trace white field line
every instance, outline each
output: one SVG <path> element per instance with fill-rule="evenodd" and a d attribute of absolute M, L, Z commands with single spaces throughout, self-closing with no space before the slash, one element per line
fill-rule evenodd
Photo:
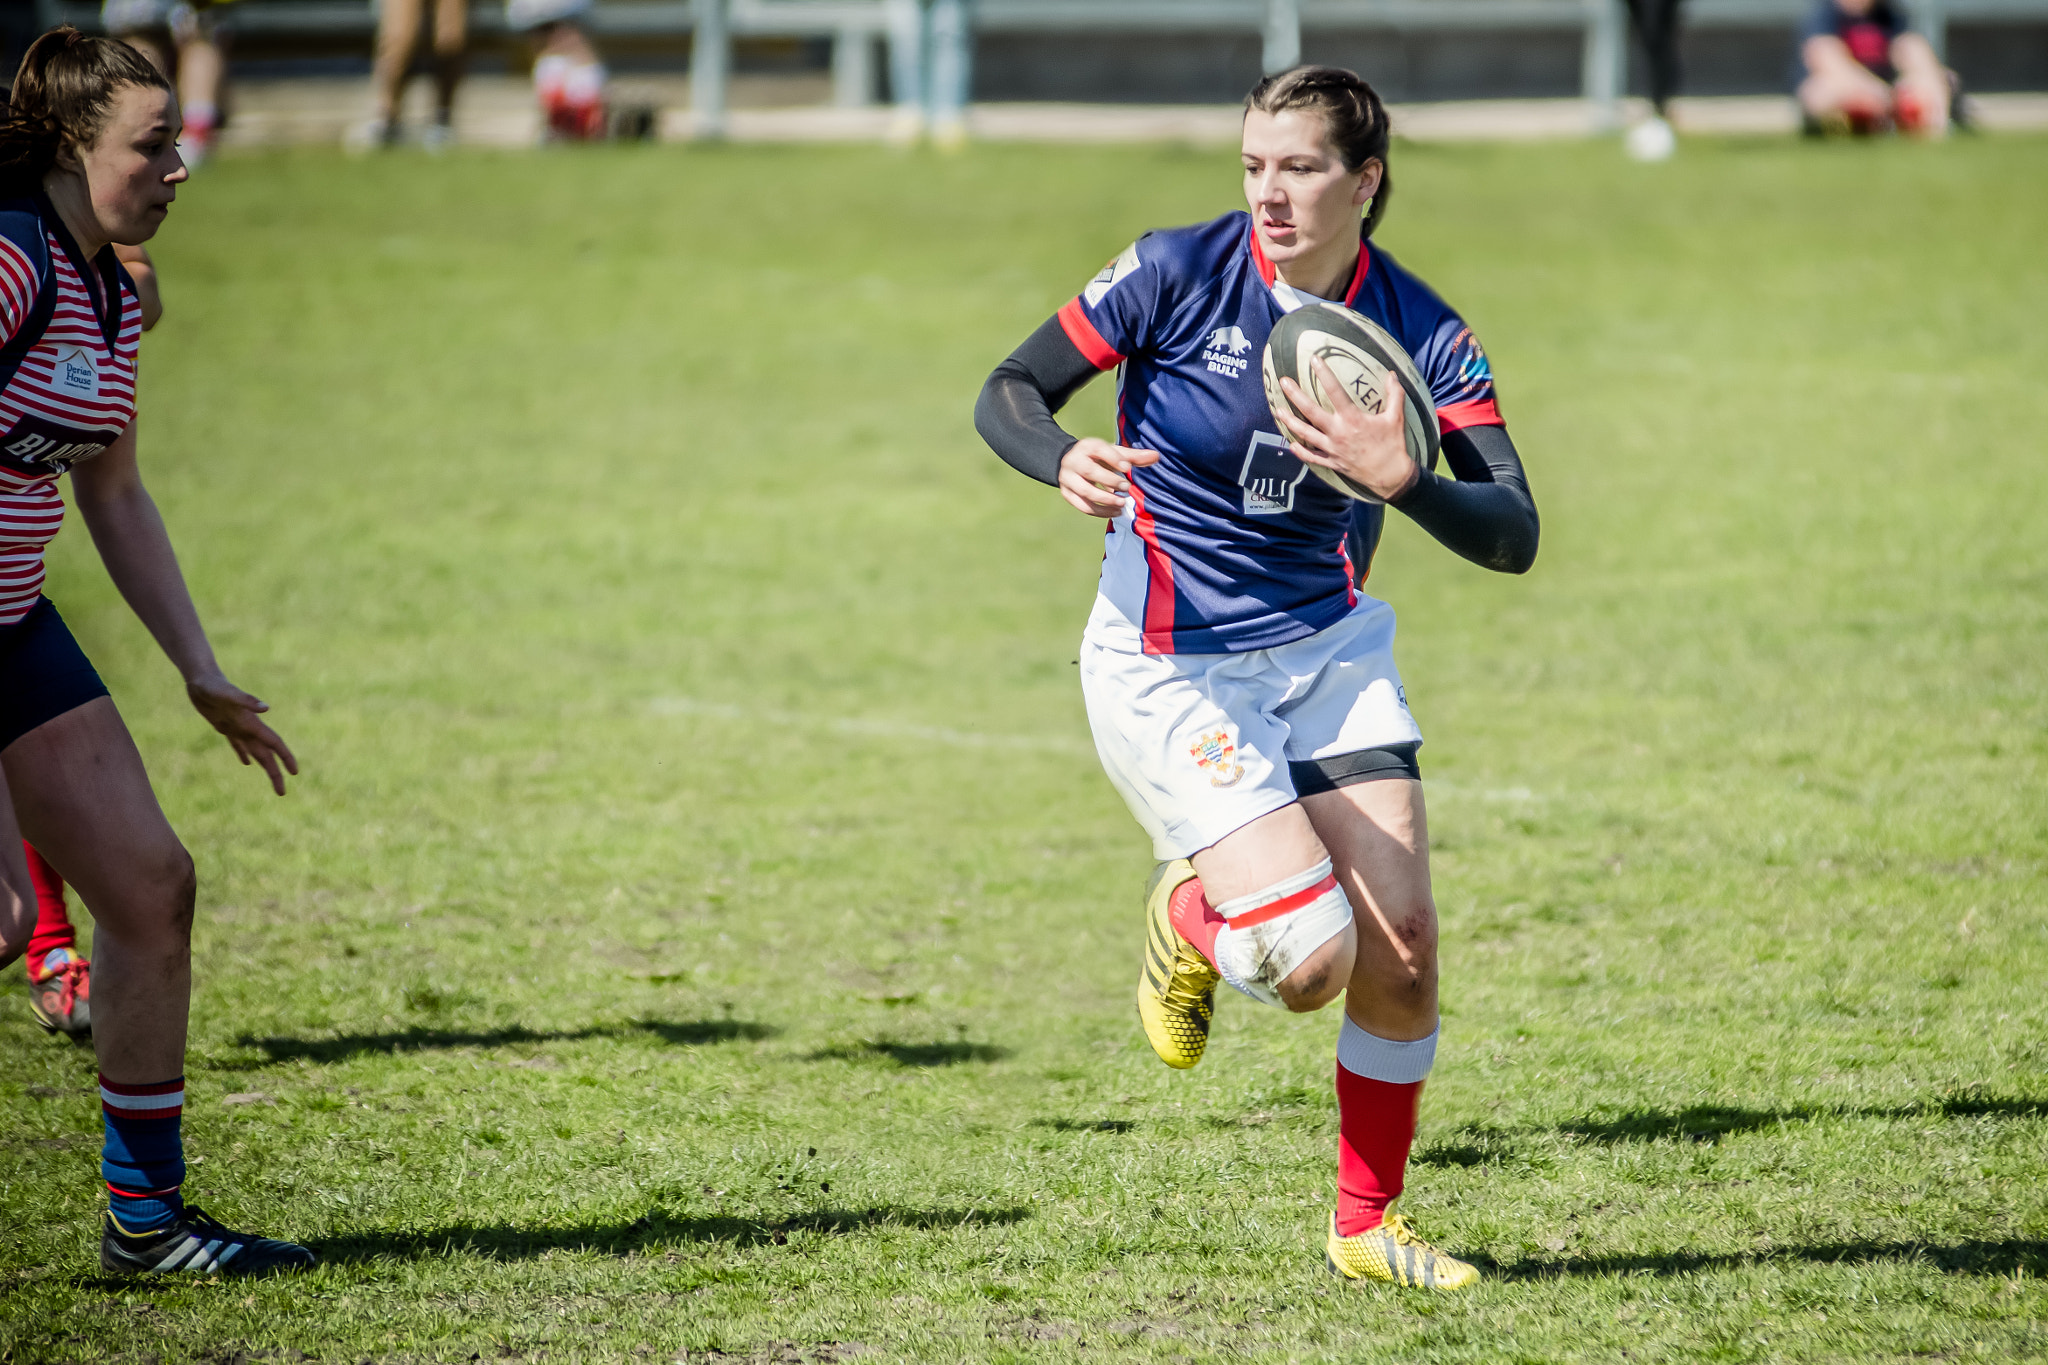
<path fill-rule="evenodd" d="M 993 734 L 868 718 L 750 708 L 683 697 L 662 697 L 649 702 L 649 713 L 665 717 L 701 717 L 792 729 L 822 730 L 844 735 L 923 742 L 962 748 L 1015 750 L 1093 756 L 1093 745 L 1066 737 Z"/>
<path fill-rule="evenodd" d="M 917 741 L 963 748 L 1017 750 L 1094 757 L 1094 746 L 1084 741 L 1053 736 L 1040 737 L 965 731 L 878 719 L 752 708 L 685 697 L 660 697 L 648 703 L 649 713 L 661 717 L 697 717 L 792 729 L 809 729 L 862 737 Z M 1425 779 L 1430 797 L 1520 805 L 1540 799 L 1529 787 L 1479 788 L 1446 781 Z"/>

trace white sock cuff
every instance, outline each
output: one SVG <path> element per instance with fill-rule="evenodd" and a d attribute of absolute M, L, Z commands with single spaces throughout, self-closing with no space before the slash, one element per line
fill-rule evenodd
<path fill-rule="evenodd" d="M 1400 1041 L 1381 1038 L 1356 1025 L 1347 1015 L 1344 1019 L 1337 1046 L 1337 1059 L 1340 1066 L 1358 1076 L 1392 1084 L 1409 1084 L 1424 1080 L 1433 1069 L 1441 1028 L 1440 1023 L 1425 1039 Z"/>
<path fill-rule="evenodd" d="M 1250 912 L 1276 901 L 1310 888 L 1333 875 L 1333 865 L 1331 859 L 1326 858 L 1307 870 L 1255 892 L 1213 906 L 1217 913 L 1228 920 Z"/>

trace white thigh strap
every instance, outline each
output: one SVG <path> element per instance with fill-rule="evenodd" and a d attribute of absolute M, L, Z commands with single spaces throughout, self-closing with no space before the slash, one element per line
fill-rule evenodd
<path fill-rule="evenodd" d="M 1315 866 L 1260 891 L 1215 907 L 1229 923 L 1218 932 L 1215 944 L 1218 970 L 1229 985 L 1261 1003 L 1279 1004 L 1278 986 L 1311 954 L 1352 923 L 1352 908 L 1332 874 L 1332 863 L 1326 858 Z"/>

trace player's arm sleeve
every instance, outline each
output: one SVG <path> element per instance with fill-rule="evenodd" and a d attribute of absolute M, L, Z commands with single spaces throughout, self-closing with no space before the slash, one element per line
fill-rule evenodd
<path fill-rule="evenodd" d="M 1524 573 L 1532 566 L 1537 552 L 1540 526 L 1537 511 L 1519 455 L 1504 426 L 1489 424 L 1444 431 L 1442 442 L 1443 457 L 1455 477 L 1448 479 L 1424 469 L 1414 485 L 1391 503 L 1454 552 L 1478 564 L 1501 572 Z"/>
<path fill-rule="evenodd" d="M 25 252 L 12 241 L 0 235 L 0 345 L 11 341 L 28 317 L 34 306 L 38 283 L 35 268 Z"/>
<path fill-rule="evenodd" d="M 1146 249 L 1142 238 L 1117 256 L 1075 297 L 1028 338 L 994 373 L 983 387 L 975 409 L 976 428 L 1000 457 L 1024 474 L 1057 487 L 1060 459 L 1076 442 L 1052 418 L 1088 380 L 1144 348 L 1160 299 L 1161 281 L 1156 248 Z"/>
<path fill-rule="evenodd" d="M 982 389 L 975 407 L 975 425 L 984 440 L 1010 466 L 1042 483 L 1057 486 L 1061 458 L 1078 440 L 1059 426 L 1054 416 L 1100 369 L 1078 348 L 1057 316 L 1040 326 L 991 374 Z"/>

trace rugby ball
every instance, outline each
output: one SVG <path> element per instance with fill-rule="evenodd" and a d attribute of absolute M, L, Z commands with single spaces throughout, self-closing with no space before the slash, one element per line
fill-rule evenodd
<path fill-rule="evenodd" d="M 1263 356 L 1262 373 L 1266 397 L 1273 412 L 1301 420 L 1298 412 L 1282 392 L 1279 380 L 1292 377 L 1321 407 L 1335 407 L 1335 396 L 1324 392 L 1310 362 L 1321 359 L 1356 404 L 1370 412 L 1381 412 L 1391 385 L 1399 382 L 1405 397 L 1404 425 L 1408 455 L 1426 470 L 1434 470 L 1440 449 L 1440 431 L 1429 391 L 1412 359 L 1388 332 L 1363 316 L 1336 303 L 1314 302 L 1286 314 L 1273 327 Z M 1382 499 L 1336 471 L 1312 465 L 1309 470 L 1349 497 L 1372 504 Z"/>

